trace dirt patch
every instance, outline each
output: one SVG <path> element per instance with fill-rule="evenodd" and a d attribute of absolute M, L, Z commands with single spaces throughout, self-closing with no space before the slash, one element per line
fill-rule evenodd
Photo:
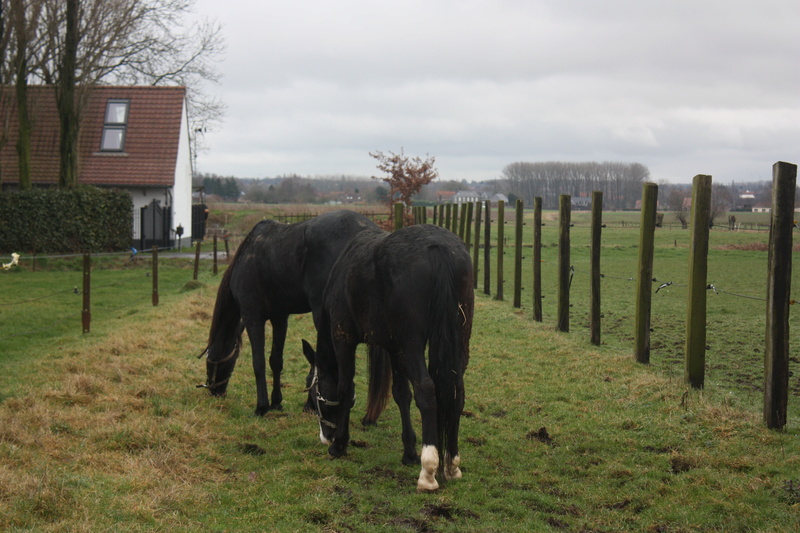
<path fill-rule="evenodd" d="M 526 438 L 530 440 L 535 440 L 541 442 L 555 448 L 555 444 L 549 434 L 545 427 L 541 427 L 538 431 L 531 431 L 527 433 Z"/>

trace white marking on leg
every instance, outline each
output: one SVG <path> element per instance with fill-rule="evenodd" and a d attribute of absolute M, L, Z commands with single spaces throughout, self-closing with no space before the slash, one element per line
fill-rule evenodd
<path fill-rule="evenodd" d="M 435 491 L 439 486 L 435 478 L 435 474 L 438 467 L 439 461 L 438 451 L 434 445 L 424 445 L 420 454 L 421 470 L 417 487 L 418 491 L 422 491 L 426 492 Z"/>
<path fill-rule="evenodd" d="M 446 480 L 460 479 L 462 475 L 460 468 L 460 456 L 457 455 L 451 459 L 449 453 L 445 452 L 445 458 L 444 475 Z"/>
<path fill-rule="evenodd" d="M 320 425 L 320 431 L 319 436 L 322 443 L 322 444 L 326 445 L 330 445 L 333 443 L 327 439 L 324 435 L 321 424 Z"/>

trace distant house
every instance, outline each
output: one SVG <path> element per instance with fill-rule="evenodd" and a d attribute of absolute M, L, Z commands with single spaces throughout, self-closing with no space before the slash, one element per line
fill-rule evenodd
<path fill-rule="evenodd" d="M 509 201 L 506 195 L 505 195 L 501 193 L 498 193 L 489 198 L 491 205 L 498 205 L 498 201 L 502 201 L 507 205 Z"/>
<path fill-rule="evenodd" d="M 456 194 L 455 193 L 454 191 L 438 191 L 436 194 L 438 203 L 445 203 L 451 201 L 452 197 Z"/>
<path fill-rule="evenodd" d="M 771 205 L 766 203 L 758 203 L 752 207 L 752 212 L 757 213 L 767 213 L 771 212 Z"/>
<path fill-rule="evenodd" d="M 132 226 L 135 245 L 143 247 L 172 245 L 182 230 L 183 243 L 204 236 L 204 205 L 193 206 L 192 197 L 190 141 L 186 103 L 186 89 L 181 87 L 100 86 L 92 89 L 82 115 L 79 143 L 79 183 L 125 190 L 130 193 L 134 207 Z M 54 186 L 58 183 L 59 167 L 59 124 L 53 87 L 48 86 L 29 86 L 29 107 L 32 124 L 32 183 L 36 186 Z M 0 148 L 0 169 L 2 173 L 4 190 L 17 188 L 19 180 L 16 151 L 17 121 L 12 119 L 6 132 L 8 141 Z"/>
<path fill-rule="evenodd" d="M 460 204 L 463 203 L 474 203 L 480 201 L 485 201 L 487 198 L 486 194 L 484 193 L 472 190 L 467 191 L 459 191 L 454 194 L 451 198 L 451 202 Z"/>

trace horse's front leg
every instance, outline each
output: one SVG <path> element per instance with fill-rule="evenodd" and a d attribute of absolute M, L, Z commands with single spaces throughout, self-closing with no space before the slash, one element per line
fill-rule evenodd
<path fill-rule="evenodd" d="M 265 331 L 264 333 L 265 322 L 254 323 L 253 321 L 247 321 L 246 327 L 252 350 L 252 359 L 257 391 L 257 402 L 255 411 L 255 415 L 262 416 L 267 413 L 270 407 L 266 380 L 265 343 Z"/>
<path fill-rule="evenodd" d="M 288 317 L 280 317 L 270 319 L 272 326 L 272 344 L 269 362 L 273 378 L 273 388 L 271 400 L 271 410 L 282 410 L 282 401 L 281 378 L 283 363 L 283 354 L 288 325 Z"/>
<path fill-rule="evenodd" d="M 329 454 L 334 457 L 339 457 L 345 454 L 349 441 L 349 423 L 350 413 L 353 407 L 354 391 L 355 359 L 355 346 L 340 345 L 335 348 L 338 366 L 338 379 L 337 390 L 338 412 L 333 442 L 329 447 Z"/>

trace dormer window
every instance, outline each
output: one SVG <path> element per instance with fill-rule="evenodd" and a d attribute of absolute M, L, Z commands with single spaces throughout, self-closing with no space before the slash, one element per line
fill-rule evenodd
<path fill-rule="evenodd" d="M 128 121 L 130 100 L 109 99 L 107 103 L 104 125 L 101 141 L 101 151 L 112 151 L 121 152 L 124 148 L 127 125 Z"/>

